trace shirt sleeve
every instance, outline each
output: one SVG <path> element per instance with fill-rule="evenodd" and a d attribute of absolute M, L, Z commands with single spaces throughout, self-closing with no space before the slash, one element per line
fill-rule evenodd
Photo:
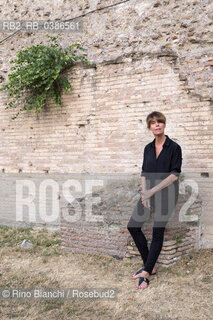
<path fill-rule="evenodd" d="M 175 175 L 178 176 L 179 176 L 181 172 L 182 160 L 182 151 L 180 146 L 178 144 L 174 151 L 172 155 L 171 162 L 171 168 L 170 173 Z"/>
<path fill-rule="evenodd" d="M 141 176 L 146 176 L 145 169 L 145 157 L 146 151 L 145 153 L 145 149 L 144 147 L 143 161 L 141 173 Z"/>

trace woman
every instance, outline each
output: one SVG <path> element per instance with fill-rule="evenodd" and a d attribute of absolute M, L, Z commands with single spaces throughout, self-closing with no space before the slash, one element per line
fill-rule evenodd
<path fill-rule="evenodd" d="M 142 186 L 141 197 L 138 202 L 128 223 L 127 227 L 139 251 L 143 261 L 144 267 L 132 275 L 133 280 L 139 278 L 137 289 L 144 289 L 148 287 L 150 275 L 156 273 L 155 264 L 162 248 L 165 228 L 168 221 L 177 203 L 179 190 L 179 183 L 178 179 L 181 171 L 182 159 L 182 151 L 180 145 L 163 133 L 166 126 L 166 118 L 164 114 L 158 111 L 154 111 L 148 115 L 146 119 L 147 127 L 155 136 L 154 140 L 145 146 L 141 175 L 142 179 Z M 144 222 L 148 220 L 152 212 L 154 212 L 154 223 L 152 233 L 152 240 L 148 251 L 147 240 L 141 229 Z"/>

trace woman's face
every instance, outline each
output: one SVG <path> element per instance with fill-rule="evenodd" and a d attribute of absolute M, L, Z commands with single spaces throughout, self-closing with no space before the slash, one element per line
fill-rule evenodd
<path fill-rule="evenodd" d="M 153 134 L 156 135 L 160 135 L 164 134 L 164 130 L 166 125 L 164 123 L 160 122 L 155 118 L 153 119 L 152 119 L 150 123 L 150 127 L 149 130 L 152 131 Z"/>

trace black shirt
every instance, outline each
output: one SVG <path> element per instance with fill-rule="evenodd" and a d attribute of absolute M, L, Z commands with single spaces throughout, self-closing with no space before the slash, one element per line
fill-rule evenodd
<path fill-rule="evenodd" d="M 180 145 L 171 139 L 166 134 L 166 139 L 164 143 L 161 151 L 156 160 L 155 139 L 144 147 L 144 151 L 143 166 L 142 164 L 141 176 L 146 176 L 146 188 L 149 189 L 158 184 L 172 173 L 179 177 L 181 171 L 182 159 L 182 151 Z M 150 198 L 152 210 L 153 210 L 163 217 L 169 217 L 175 206 L 178 200 L 179 188 L 179 178 L 172 183 L 168 186 L 162 189 L 157 192 Z"/>
<path fill-rule="evenodd" d="M 143 163 L 142 165 L 141 176 L 145 176 L 146 178 L 150 178 L 152 182 L 156 179 L 164 179 L 171 174 L 174 174 L 179 177 L 181 171 L 182 159 L 182 151 L 180 145 L 168 137 L 166 134 L 166 139 L 164 143 L 161 151 L 156 160 L 155 142 L 156 138 L 151 142 L 145 146 L 144 151 Z"/>

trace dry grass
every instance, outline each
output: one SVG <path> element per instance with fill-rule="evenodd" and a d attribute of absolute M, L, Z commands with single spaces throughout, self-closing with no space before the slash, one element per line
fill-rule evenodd
<path fill-rule="evenodd" d="M 106 256 L 90 255 L 64 252 L 60 250 L 60 233 L 48 231 L 44 229 L 40 230 L 0 227 L 0 256 L 1 261 L 0 268 L 0 287 L 7 288 L 30 288 L 35 287 L 58 288 L 117 288 L 117 298 L 113 300 L 50 300 L 46 299 L 36 300 L 0 299 L 0 320 L 15 319 L 44 319 L 48 320 L 61 319 L 120 319 L 125 320 L 137 317 L 150 320 L 199 319 L 211 319 L 213 312 L 212 300 L 213 296 L 213 249 L 200 250 L 182 258 L 177 264 L 167 269 L 159 267 L 157 275 L 151 276 L 149 288 L 142 290 L 135 290 L 137 281 L 130 279 L 130 275 L 140 267 L 140 263 L 126 260 L 119 260 Z M 33 249 L 21 249 L 19 245 L 25 237 L 30 240 L 36 245 Z"/>

